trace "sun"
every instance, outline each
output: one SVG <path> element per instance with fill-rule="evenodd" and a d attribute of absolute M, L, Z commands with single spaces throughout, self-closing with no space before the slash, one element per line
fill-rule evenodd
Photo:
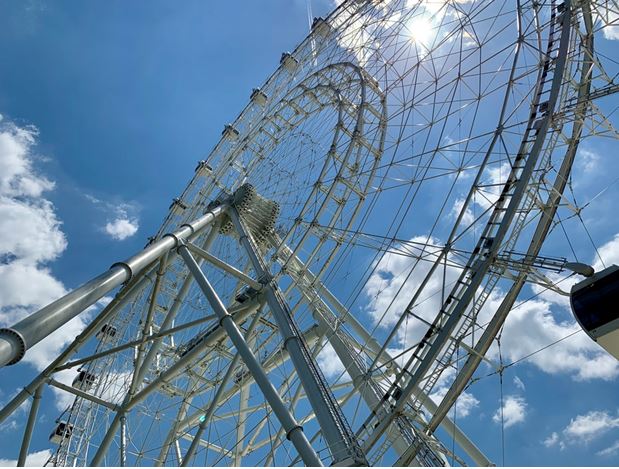
<path fill-rule="evenodd" d="M 436 34 L 436 32 L 431 18 L 424 15 L 413 18 L 408 24 L 407 27 L 410 38 L 413 42 L 420 44 L 427 48 L 431 43 Z"/>

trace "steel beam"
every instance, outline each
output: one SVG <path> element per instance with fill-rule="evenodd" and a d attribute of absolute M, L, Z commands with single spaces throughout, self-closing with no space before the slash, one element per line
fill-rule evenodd
<path fill-rule="evenodd" d="M 174 233 L 165 235 L 160 239 L 136 255 L 123 262 L 116 263 L 106 272 L 98 276 L 64 296 L 38 311 L 28 316 L 11 327 L 0 329 L 0 367 L 16 363 L 22 359 L 28 349 L 71 320 L 112 290 L 139 273 L 173 248 L 177 246 L 178 241 L 188 238 L 213 222 L 223 211 L 225 207 L 220 205 L 211 209 L 200 218 L 182 226 Z"/>
<path fill-rule="evenodd" d="M 129 390 L 121 406 L 122 412 L 126 413 L 129 409 L 138 385 L 142 382 L 144 377 L 156 355 L 162 341 L 162 337 L 154 341 L 143 360 L 139 365 L 139 368 L 134 370 Z M 117 412 L 108 429 L 97 451 L 91 461 L 90 466 L 98 466 L 107 452 L 121 421 L 121 413 Z M 176 315 L 185 297 L 191 288 L 192 280 L 189 275 L 184 281 L 169 311 L 160 327 L 163 329 L 168 329 Z M 215 208 L 216 213 L 214 216 L 213 211 L 207 212 L 200 220 L 204 219 L 207 215 L 211 215 L 207 223 L 202 224 L 200 230 L 216 221 L 223 212 L 224 206 L 220 205 Z M 218 231 L 215 225 L 208 234 L 204 244 L 207 248 L 213 241 L 217 235 Z M 172 235 L 175 247 L 190 236 L 199 232 L 199 230 L 193 230 L 182 237 Z M 184 227 L 190 227 L 190 225 L 181 225 Z"/>
<path fill-rule="evenodd" d="M 388 356 L 375 339 L 365 328 L 348 310 L 339 300 L 316 276 L 301 259 L 296 256 L 292 257 L 293 252 L 289 247 L 278 242 L 277 238 L 271 240 L 272 245 L 281 244 L 280 250 L 288 256 L 288 260 L 293 268 L 288 271 L 289 276 L 298 281 L 301 277 L 306 277 L 311 285 L 317 293 L 323 296 L 326 300 L 338 313 L 338 321 L 348 324 L 356 334 L 358 334 L 366 346 L 370 348 L 377 356 L 383 358 Z M 300 275 L 293 271 L 298 269 Z M 385 362 L 389 360 L 386 357 Z"/>
<path fill-rule="evenodd" d="M 115 347 L 90 355 L 86 357 L 69 362 L 55 368 L 56 371 L 73 368 L 84 363 L 90 362 L 108 355 L 137 346 L 143 343 L 155 340 L 155 339 L 164 337 L 183 330 L 215 319 L 215 315 L 208 315 L 181 325 L 161 331 L 155 334 L 149 335 L 137 340 L 131 341 Z"/>
<path fill-rule="evenodd" d="M 262 289 L 262 284 L 252 278 L 241 271 L 207 252 L 206 250 L 196 246 L 191 243 L 187 243 L 188 249 L 203 259 L 233 276 L 245 284 L 257 290 Z"/>
<path fill-rule="evenodd" d="M 21 445 L 17 463 L 17 467 L 24 467 L 29 449 L 32 436 L 33 429 L 36 419 L 42 395 L 43 385 L 40 385 L 35 392 L 31 406 Z"/>
<path fill-rule="evenodd" d="M 206 346 L 212 345 L 223 337 L 224 333 L 223 329 L 220 327 L 213 331 L 209 338 L 203 342 L 201 347 L 196 347 L 192 349 L 169 368 L 163 372 L 147 386 L 138 393 L 133 396 L 128 394 L 124 402 L 119 406 L 122 410 L 117 413 L 101 443 L 98 450 L 89 465 L 96 466 L 100 464 L 112 441 L 120 423 L 120 416 L 122 412 L 126 413 L 166 383 L 182 373 L 185 368 L 190 365 L 197 356 L 203 352 Z M 256 301 L 244 309 L 238 309 L 238 317 L 240 321 L 249 314 L 259 308 L 260 303 Z"/>
<path fill-rule="evenodd" d="M 100 405 L 112 410 L 117 410 L 118 406 L 115 404 L 106 401 L 98 397 L 67 385 L 63 383 L 57 381 L 53 379 L 49 379 L 48 381 L 50 385 L 69 393 Z"/>
<path fill-rule="evenodd" d="M 181 462 L 180 466 L 185 467 L 187 466 L 195 453 L 200 442 L 202 433 L 203 433 L 219 403 L 224 390 L 228 383 L 236 367 L 240 358 L 238 351 L 233 358 L 215 394 L 212 398 L 210 403 L 202 419 L 191 444 Z M 260 317 L 260 313 L 256 313 L 246 332 L 246 338 L 248 338 L 253 331 Z M 180 427 L 180 421 L 178 426 Z"/>
<path fill-rule="evenodd" d="M 314 311 L 313 318 L 319 322 L 320 327 L 330 332 L 325 335 L 333 347 L 346 369 L 353 379 L 353 385 L 358 389 L 361 385 L 360 379 L 367 378 L 367 371 L 361 370 L 342 339 L 337 336 L 338 332 L 335 327 L 338 321 L 353 325 L 353 329 L 363 338 L 368 337 L 369 333 L 365 329 L 324 285 L 314 277 L 310 271 L 304 268 L 302 276 L 308 276 L 313 286 L 335 307 L 339 315 L 338 317 L 331 311 L 321 296 L 317 296 L 323 307 L 319 312 L 312 300 L 304 291 L 308 306 Z M 455 439 L 457 444 L 480 466 L 491 466 L 492 464 L 487 458 L 465 434 L 446 415 L 440 425 Z M 375 341 L 372 337 L 372 341 L 365 340 L 366 347 L 362 347 L 370 357 L 374 356 L 373 363 L 392 362 L 397 366 L 387 351 L 383 350 L 380 346 L 372 347 L 370 342 Z M 368 389 L 364 385 L 361 391 L 362 396 L 370 408 L 375 408 L 377 403 L 373 390 Z M 429 412 L 433 414 L 437 407 L 418 387 L 414 393 L 417 397 L 421 398 Z M 300 259 L 295 258 L 292 264 L 296 269 L 299 265 L 305 267 Z M 403 454 L 407 448 L 400 445 L 399 453 Z M 289 274 L 298 281 L 296 274 L 290 269 Z M 328 317 L 324 317 L 323 313 L 328 313 Z M 349 319 L 354 319 L 354 323 L 350 323 Z"/>
<path fill-rule="evenodd" d="M 163 445 L 161 445 L 160 452 L 157 458 L 154 462 L 154 467 L 160 467 L 165 465 L 170 449 L 173 443 L 176 447 L 179 422 L 185 417 L 190 404 L 190 400 L 193 398 L 193 394 L 188 389 L 193 389 L 198 381 L 197 377 L 191 376 L 189 379 L 189 383 L 187 387 L 188 391 L 180 405 L 171 427 L 169 430 Z M 178 465 L 181 461 L 181 457 L 177 455 Z"/>
<path fill-rule="evenodd" d="M 225 329 L 220 325 L 212 330 L 199 345 L 193 348 L 140 391 L 124 406 L 125 410 L 129 410 L 142 401 L 149 395 L 156 390 L 179 375 L 185 369 L 192 364 L 197 357 L 204 352 L 205 348 L 213 345 L 224 338 L 226 333 Z M 255 300 L 244 308 L 240 309 L 233 315 L 228 312 L 228 314 L 233 321 L 243 322 L 250 314 L 255 312 L 260 306 L 260 302 Z"/>
<path fill-rule="evenodd" d="M 5 407 L 0 410 L 0 423 L 13 413 L 27 398 L 35 392 L 37 388 L 47 380 L 56 370 L 60 366 L 81 347 L 81 345 L 99 330 L 102 324 L 120 308 L 126 305 L 145 285 L 148 281 L 152 281 L 151 276 L 151 271 L 138 278 L 132 279 L 130 283 L 121 290 L 115 297 L 68 347 L 43 371 L 35 378 L 10 401 Z"/>
<path fill-rule="evenodd" d="M 147 372 L 156 356 L 162 342 L 163 338 L 155 340 L 143 359 L 138 361 L 132 380 L 128 395 L 128 400 L 131 398 L 137 387 L 143 380 Z M 193 280 L 189 274 L 183 282 L 173 302 L 159 329 L 168 329 L 172 324 L 182 304 L 192 285 Z M 214 241 L 218 234 L 219 230 L 219 220 L 212 227 L 203 244 L 204 249 L 208 249 Z"/>
<path fill-rule="evenodd" d="M 280 365 L 285 361 L 289 359 L 289 354 L 285 348 L 281 348 L 272 353 L 261 365 L 265 372 L 268 373 Z M 197 421 L 201 412 L 196 412 L 183 420 L 179 428 L 184 429 L 196 424 Z M 228 389 L 223 395 L 220 400 L 221 402 L 225 402 L 238 393 L 240 389 L 237 385 Z M 304 339 L 309 343 L 311 343 L 317 339 L 316 328 L 314 327 L 308 330 L 304 336 Z M 248 377 L 243 379 L 251 379 L 251 374 Z M 213 418 L 219 419 L 218 415 L 213 417 Z"/>
<path fill-rule="evenodd" d="M 126 442 L 127 441 L 126 434 L 126 416 L 123 411 L 120 418 L 121 423 L 120 424 L 120 446 L 119 451 L 120 467 L 126 467 Z"/>
<path fill-rule="evenodd" d="M 367 464 L 364 455 L 361 451 L 356 440 L 329 389 L 323 381 L 318 368 L 306 348 L 287 306 L 271 276 L 257 252 L 256 246 L 249 232 L 245 227 L 234 207 L 229 207 L 227 212 L 239 236 L 239 241 L 246 252 L 258 277 L 264 285 L 264 294 L 272 314 L 276 322 L 292 361 L 322 430 L 323 435 L 329 447 L 334 463 L 346 461 L 352 464 Z"/>
<path fill-rule="evenodd" d="M 302 428 L 295 420 L 286 407 L 245 340 L 236 324 L 217 295 L 215 291 L 186 246 L 181 244 L 177 250 L 183 258 L 214 311 L 220 319 L 220 325 L 223 327 L 241 356 L 277 417 L 286 430 L 288 439 L 290 439 L 306 464 L 312 466 L 322 466 L 321 461 L 307 439 Z"/>
<path fill-rule="evenodd" d="M 416 387 L 421 383 L 430 367 L 438 357 L 444 345 L 462 317 L 481 283 L 506 235 L 518 208 L 539 157 L 562 84 L 564 68 L 567 57 L 566 51 L 569 43 L 571 10 L 570 3 L 566 1 L 566 9 L 561 19 L 562 27 L 557 58 L 548 101 L 549 112 L 544 116 L 540 127 L 522 170 L 521 175 L 514 184 L 514 189 L 491 245 L 488 249 L 487 257 L 480 262 L 469 282 L 465 283 L 466 269 L 461 273 L 459 282 L 466 285 L 457 302 L 450 313 L 446 312 L 447 308 L 442 309 L 437 318 L 444 313 L 445 317 L 437 332 L 428 331 L 427 343 L 422 351 L 423 356 L 418 359 L 414 353 L 409 363 L 416 359 L 416 365 L 409 380 L 396 401 L 390 414 L 373 426 L 371 432 L 364 444 L 364 450 L 369 451 L 378 440 L 388 426 L 408 402 Z M 413 449 L 408 454 L 407 464 L 417 451 Z M 538 97 L 541 90 L 541 81 L 538 81 Z M 542 75 L 537 79 L 542 81 Z"/>

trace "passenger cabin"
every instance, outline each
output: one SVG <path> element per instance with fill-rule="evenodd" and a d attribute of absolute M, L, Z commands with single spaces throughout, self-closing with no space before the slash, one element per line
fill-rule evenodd
<path fill-rule="evenodd" d="M 117 331 L 115 327 L 108 324 L 104 324 L 100 330 L 96 335 L 96 338 L 105 343 L 113 340 L 116 335 Z"/>
<path fill-rule="evenodd" d="M 280 63 L 283 67 L 285 69 L 289 72 L 294 72 L 297 68 L 299 64 L 297 59 L 290 54 L 290 53 L 285 52 L 281 55 L 280 62 Z"/>
<path fill-rule="evenodd" d="M 92 388 L 96 380 L 96 376 L 83 370 L 82 369 L 74 379 L 72 383 L 72 387 L 83 391 L 87 391 Z"/>
<path fill-rule="evenodd" d="M 619 266 L 614 265 L 595 274 L 572 287 L 570 298 L 573 312 L 580 325 L 589 336 L 612 355 L 619 360 Z"/>
<path fill-rule="evenodd" d="M 246 288 L 237 294 L 235 298 L 236 301 L 241 304 L 255 297 L 259 292 L 259 291 L 252 287 L 246 287 Z"/>
<path fill-rule="evenodd" d="M 59 422 L 50 435 L 49 441 L 55 444 L 61 444 L 64 440 L 68 440 L 72 433 L 73 425 L 65 422 Z"/>

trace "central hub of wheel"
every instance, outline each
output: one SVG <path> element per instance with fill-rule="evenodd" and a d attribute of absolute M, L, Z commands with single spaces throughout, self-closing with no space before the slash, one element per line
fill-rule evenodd
<path fill-rule="evenodd" d="M 272 234 L 275 228 L 275 224 L 279 214 L 280 208 L 277 202 L 267 199 L 258 194 L 255 188 L 250 183 L 245 183 L 236 190 L 232 195 L 229 202 L 237 211 L 256 242 L 262 244 L 266 239 L 267 235 Z M 220 229 L 220 234 L 234 234 L 235 232 L 232 221 L 224 214 L 224 220 Z"/>

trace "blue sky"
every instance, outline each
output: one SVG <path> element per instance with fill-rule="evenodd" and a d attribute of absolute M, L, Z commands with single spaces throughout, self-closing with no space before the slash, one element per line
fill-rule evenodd
<path fill-rule="evenodd" d="M 0 140 L 0 180 L 5 217 L 0 248 L 0 319 L 4 326 L 26 311 L 32 311 L 145 246 L 146 238 L 156 232 L 173 198 L 183 190 L 198 160 L 203 159 L 219 138 L 224 124 L 233 120 L 247 102 L 252 89 L 262 83 L 278 65 L 281 52 L 293 49 L 308 32 L 307 5 L 301 0 L 222 2 L 189 1 L 178 4 L 164 1 L 146 2 L 49 2 L 0 0 L 0 131 L 4 140 Z M 616 465 L 619 461 L 619 371 L 588 344 L 582 333 L 510 369 L 504 373 L 505 463 L 509 465 Z M 619 174 L 616 140 L 588 138 L 581 146 L 573 183 L 579 203 L 593 198 L 602 189 L 609 187 L 582 213 L 587 227 L 605 262 L 619 262 L 619 222 L 609 214 L 619 193 L 618 186 L 612 184 Z M 467 411 L 457 421 L 498 466 L 502 463 L 500 426 L 494 417 L 499 407 L 499 380 L 497 376 L 481 380 L 472 388 Z M 544 300 L 515 314 L 511 327 L 524 335 L 529 328 L 544 328 L 539 341 L 551 341 L 570 331 L 571 319 L 561 301 L 546 294 Z M 57 346 L 49 346 L 24 363 L 1 371 L 0 386 L 0 403 L 5 403 L 18 388 L 27 383 Z M 15 459 L 23 418 L 0 425 L 0 462 Z M 594 251 L 580 225 L 573 224 L 574 250 L 583 261 L 597 262 Z M 544 254 L 569 257 L 566 240 L 556 231 L 543 250 Z M 617 43 L 610 34 L 599 36 L 598 49 L 615 60 Z M 333 6 L 331 0 L 312 0 L 313 15 L 326 15 Z M 52 426 L 58 412 L 49 399 L 40 416 Z M 31 446 L 32 452 L 44 452 L 49 446 L 45 435 L 36 435 Z M 528 350 L 515 340 L 506 356 L 511 362 Z M 603 111 L 611 113 L 619 104 L 615 96 L 599 102 Z M 84 323 L 77 319 L 65 333 L 65 340 L 76 335 Z M 16 187 L 8 176 L 10 167 L 22 183 Z"/>

